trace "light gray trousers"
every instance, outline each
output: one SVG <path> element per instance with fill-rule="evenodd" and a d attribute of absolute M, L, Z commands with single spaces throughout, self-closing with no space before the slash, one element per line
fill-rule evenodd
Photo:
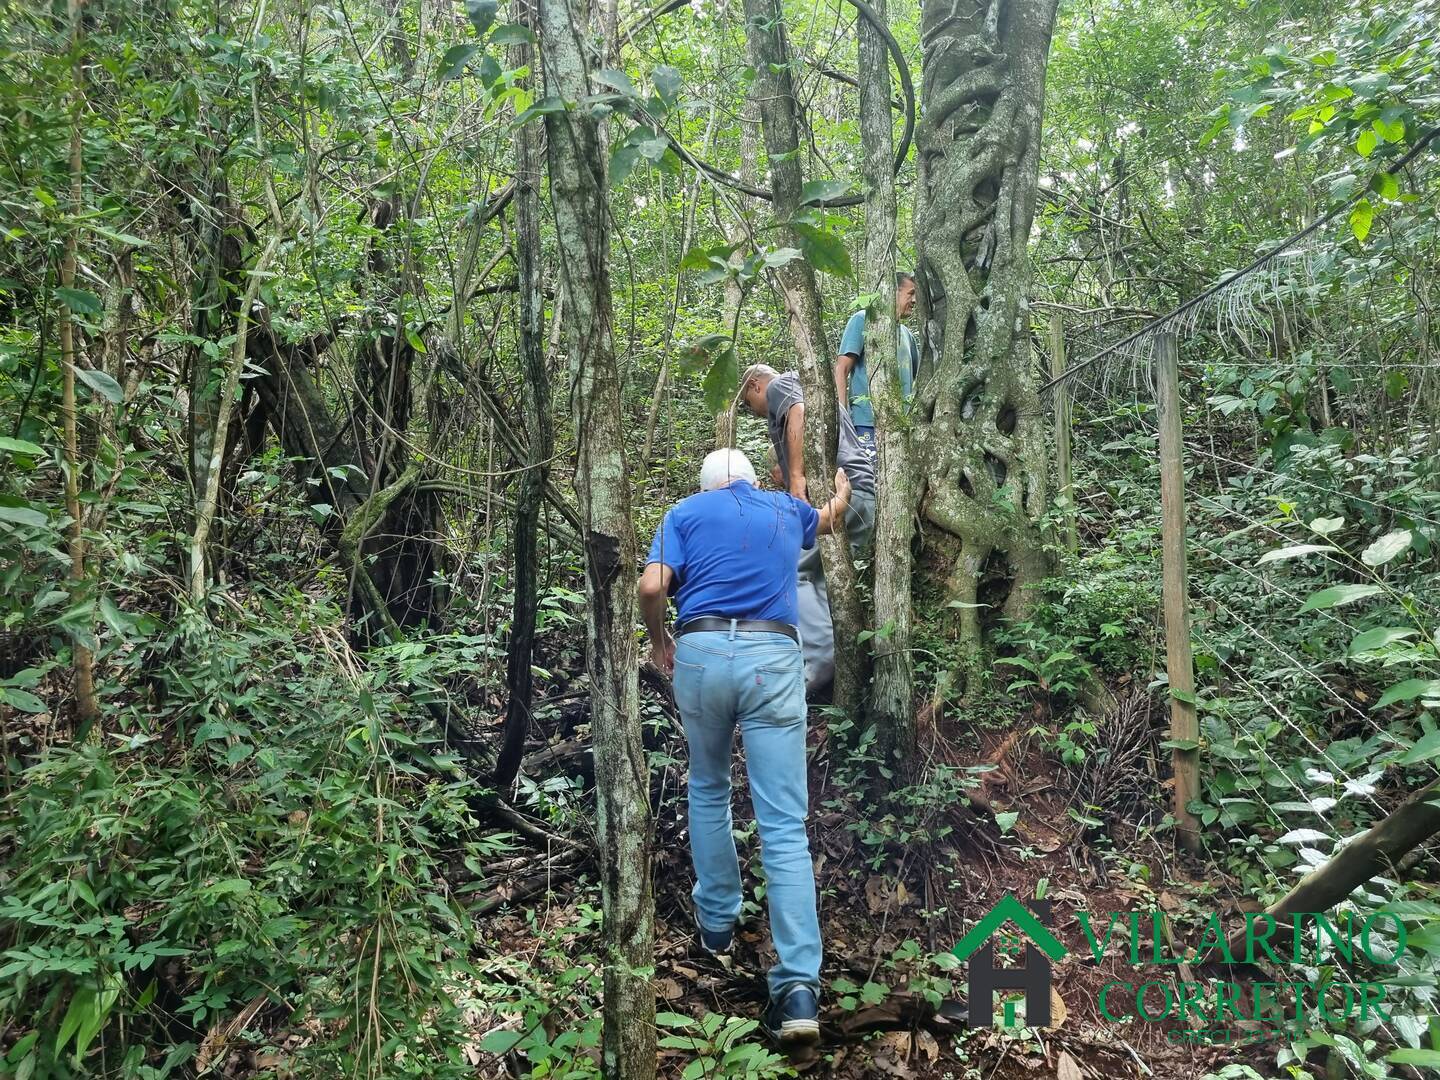
<path fill-rule="evenodd" d="M 798 566 L 798 615 L 807 693 L 822 689 L 834 680 L 834 637 L 826 584 L 818 541 L 811 549 L 802 550 Z M 862 557 L 868 553 L 873 542 L 875 509 L 875 493 L 855 490 L 852 494 L 846 517 L 847 534 L 853 557 Z"/>

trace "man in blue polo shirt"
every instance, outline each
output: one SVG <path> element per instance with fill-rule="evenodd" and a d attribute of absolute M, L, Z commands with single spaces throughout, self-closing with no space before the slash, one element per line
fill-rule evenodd
<path fill-rule="evenodd" d="M 797 560 L 846 513 L 850 487 L 844 471 L 836 471 L 834 497 L 819 511 L 788 493 L 759 490 L 751 464 L 739 450 L 716 450 L 702 464 L 700 493 L 684 499 L 664 515 L 639 584 L 639 601 L 651 642 L 651 662 L 670 673 L 689 748 L 689 828 L 696 881 L 692 894 L 701 945 L 712 953 L 728 952 L 741 906 L 741 882 L 731 820 L 731 760 L 736 726 L 743 737 L 752 802 L 760 832 L 772 937 L 779 962 L 768 973 L 770 1000 L 762 1024 L 783 1045 L 818 1041 L 818 1001 L 821 948 L 814 877 L 807 836 L 806 711 L 801 653 L 797 633 Z M 665 628 L 666 598 L 675 594 L 678 617 L 673 637 Z"/>
<path fill-rule="evenodd" d="M 833 365 L 838 399 L 849 404 L 851 415 L 861 443 L 872 457 L 877 453 L 875 439 L 875 421 L 865 356 L 865 310 L 852 314 L 843 332 L 839 352 Z M 919 368 L 919 351 L 911 331 L 902 324 L 899 328 L 898 374 L 902 400 L 909 402 L 913 394 L 913 384 Z M 896 276 L 896 321 L 906 319 L 913 309 L 916 298 L 916 283 L 911 273 L 899 272 Z"/>

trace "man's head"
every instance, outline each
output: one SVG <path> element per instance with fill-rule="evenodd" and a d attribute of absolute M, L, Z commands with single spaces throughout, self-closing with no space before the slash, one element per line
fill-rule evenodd
<path fill-rule="evenodd" d="M 749 412 L 757 416 L 765 416 L 767 412 L 766 401 L 766 390 L 771 380 L 779 374 L 776 370 L 766 364 L 755 364 L 747 368 L 741 377 L 739 400 Z"/>
<path fill-rule="evenodd" d="M 740 450 L 727 448 L 714 451 L 707 455 L 702 464 L 700 476 L 700 487 L 702 492 L 714 490 L 725 487 L 736 481 L 743 481 L 756 486 L 756 475 L 750 462 Z"/>
<path fill-rule="evenodd" d="M 915 305 L 917 285 L 914 276 L 910 273 L 902 271 L 896 273 L 896 311 L 898 318 L 903 319 L 908 317 Z"/>

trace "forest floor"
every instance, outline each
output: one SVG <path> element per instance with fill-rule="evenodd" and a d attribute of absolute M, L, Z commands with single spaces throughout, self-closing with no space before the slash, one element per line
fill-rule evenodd
<path fill-rule="evenodd" d="M 1173 1023 L 1113 1023 L 1099 1015 L 1098 990 L 1112 979 L 1138 982 L 1167 976 L 1138 973 L 1111 949 L 1100 964 L 1092 960 L 1075 910 L 1099 913 L 1236 906 L 1234 893 L 1174 850 L 1172 835 L 1114 820 L 1096 830 L 1095 806 L 1078 805 L 1072 773 L 1032 737 L 1033 724 L 932 735 L 930 755 L 982 778 L 971 794 L 990 809 L 979 814 L 961 798 L 923 812 L 912 833 L 877 840 L 835 782 L 835 749 L 822 715 L 811 712 L 811 838 L 821 897 L 825 990 L 821 1006 L 822 1040 L 817 1052 L 791 1062 L 802 1075 L 817 1077 L 1006 1080 L 1038 1076 L 1069 1080 L 1154 1077 L 1163 1080 L 1196 1080 L 1232 1061 L 1247 1060 L 1264 1075 L 1272 1053 L 1176 1042 Z M 760 857 L 743 772 L 743 751 L 737 755 L 735 815 L 747 900 L 732 956 L 716 959 L 697 948 L 689 898 L 692 876 L 685 826 L 684 773 L 677 728 L 666 737 L 675 763 L 657 775 L 655 890 L 657 901 L 656 989 L 658 1010 L 689 1016 L 757 1017 L 766 1005 L 765 972 L 774 961 L 760 885 L 752 871 Z M 1071 952 L 1054 970 L 1051 1027 L 1010 1034 L 997 1028 L 967 1029 L 964 970 L 937 973 L 925 960 L 948 950 L 1004 896 L 1035 897 L 1039 891 L 1053 900 L 1052 928 Z M 576 918 L 576 904 L 560 891 L 533 918 L 521 910 L 501 911 L 485 930 L 514 955 L 538 955 L 545 937 Z M 694 1051 L 662 1048 L 661 1076 L 678 1077 L 697 1060 Z M 1159 819 L 1165 782 L 1156 776 L 1149 792 L 1154 821 Z M 492 1057 L 495 1077 L 513 1075 Z M 932 734 L 956 723 L 929 724 Z M 1097 931 L 1103 932 L 1106 914 L 1097 914 Z"/>

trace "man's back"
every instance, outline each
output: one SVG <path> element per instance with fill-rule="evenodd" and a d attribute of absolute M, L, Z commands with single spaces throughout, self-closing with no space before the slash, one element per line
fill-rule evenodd
<path fill-rule="evenodd" d="M 668 565 L 675 574 L 677 617 L 680 622 L 708 615 L 794 624 L 798 621 L 796 565 L 801 549 L 814 546 L 819 514 L 813 507 L 785 493 L 761 491 L 742 481 L 725 487 L 687 497 L 668 512 L 653 542 L 648 561 Z"/>
<path fill-rule="evenodd" d="M 786 419 L 790 409 L 803 400 L 798 374 L 791 372 L 775 376 L 766 388 L 767 421 L 771 440 L 782 475 L 788 478 L 790 474 L 789 456 L 784 435 Z M 854 489 L 860 492 L 874 492 L 874 467 L 868 454 L 860 444 L 853 420 L 848 409 L 841 407 L 838 412 L 839 422 L 836 462 L 837 466 L 845 471 Z"/>

